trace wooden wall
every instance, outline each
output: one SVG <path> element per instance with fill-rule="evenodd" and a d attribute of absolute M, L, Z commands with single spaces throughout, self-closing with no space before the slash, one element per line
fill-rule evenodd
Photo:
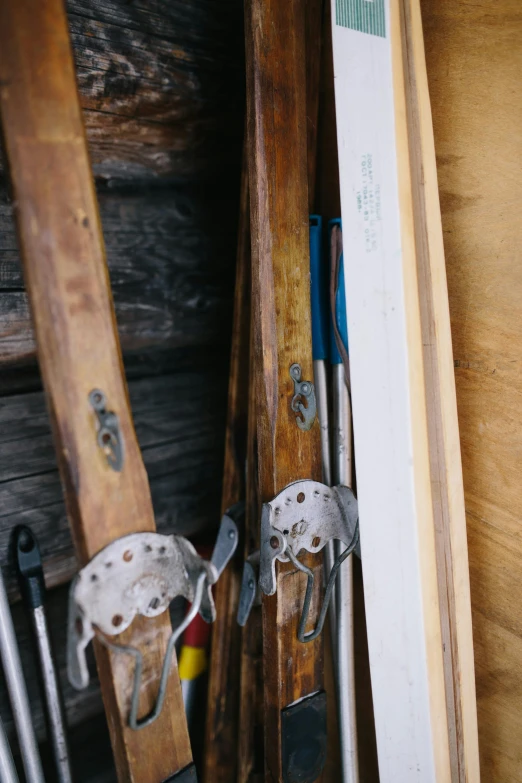
<path fill-rule="evenodd" d="M 136 429 L 150 479 L 159 530 L 193 535 L 219 523 L 221 474 L 236 244 L 240 169 L 244 114 L 244 53 L 242 0 L 69 0 L 68 9 L 81 98 L 100 203 L 108 259 Z M 49 609 L 73 742 L 77 782 L 114 779 L 97 678 L 81 695 L 68 686 L 65 674 L 65 627 L 67 584 L 76 568 L 41 387 L 6 178 L 0 160 L 0 563 L 7 579 L 39 736 L 44 737 L 44 723 L 28 627 L 10 566 L 9 543 L 11 529 L 18 523 L 30 523 L 40 538 L 49 593 Z M 0 711 L 12 739 L 13 729 L 3 679 L 0 671 Z"/>
<path fill-rule="evenodd" d="M 486 783 L 520 783 L 522 779 L 522 493 L 522 111 L 522 6 L 519 0 L 422 0 L 428 73 L 435 134 L 449 292 L 467 516 L 482 781 Z"/>
<path fill-rule="evenodd" d="M 243 31 L 242 0 L 70 0 L 68 6 L 82 102 L 99 196 L 118 319 L 137 430 L 149 473 L 159 528 L 191 533 L 217 523 L 235 250 L 243 112 Z M 482 775 L 486 783 L 522 782 L 522 614 L 522 481 L 522 302 L 522 175 L 522 7 L 519 0 L 422 0 L 427 60 L 436 141 L 452 324 L 469 539 Z M 41 537 L 50 591 L 50 609 L 72 735 L 78 782 L 114 779 L 96 677 L 81 696 L 66 686 L 64 671 L 66 585 L 75 567 L 38 374 L 7 189 L 0 165 L 0 564 L 6 567 L 9 532 L 16 523 L 29 522 Z M 43 722 L 27 625 L 9 566 L 6 572 L 41 737 Z M 0 712 L 12 730 L 0 673 Z"/>

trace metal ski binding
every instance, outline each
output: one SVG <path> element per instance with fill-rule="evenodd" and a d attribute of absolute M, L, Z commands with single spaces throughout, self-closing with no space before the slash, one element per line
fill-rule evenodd
<path fill-rule="evenodd" d="M 270 502 L 263 504 L 261 522 L 261 545 L 259 559 L 259 586 L 266 595 L 274 595 L 276 588 L 275 562 L 290 562 L 308 576 L 304 603 L 298 630 L 298 637 L 301 642 L 310 642 L 321 633 L 337 573 L 343 561 L 354 551 L 360 556 L 359 537 L 358 504 L 351 490 L 344 486 L 329 487 L 319 482 L 307 480 L 291 483 Z M 332 539 L 341 540 L 347 547 L 337 558 L 329 575 L 323 603 L 316 628 L 309 633 L 305 632 L 313 592 L 314 572 L 298 560 L 298 554 L 302 550 L 317 554 Z M 246 563 L 239 606 L 244 608 L 241 618 L 244 624 L 254 600 L 256 587 L 247 569 L 252 567 Z"/>
<path fill-rule="evenodd" d="M 258 550 L 250 554 L 244 563 L 237 616 L 237 621 L 240 626 L 244 627 L 246 623 L 253 606 L 261 604 L 261 595 L 259 587 L 259 573 L 260 551 Z"/>
<path fill-rule="evenodd" d="M 172 655 L 177 640 L 198 612 L 206 622 L 213 622 L 216 614 L 212 593 L 212 588 L 236 549 L 238 541 L 238 529 L 229 509 L 223 516 L 211 560 L 203 560 L 189 541 L 180 536 L 145 532 L 128 535 L 114 541 L 98 553 L 75 577 L 70 587 L 67 640 L 67 666 L 69 682 L 77 689 L 83 689 L 89 684 L 89 676 L 85 651 L 90 641 L 95 637 L 111 651 L 131 655 L 135 660 L 134 682 L 131 698 L 129 725 L 135 731 L 153 723 L 161 712 L 166 691 Z M 172 600 L 179 594 L 192 603 L 191 609 L 180 624 L 174 629 L 169 640 L 163 663 L 157 700 L 153 710 L 141 720 L 137 719 L 142 668 L 143 663 L 140 651 L 135 647 L 116 644 L 107 638 L 121 633 L 129 627 L 136 615 L 155 617 L 167 610 Z"/>

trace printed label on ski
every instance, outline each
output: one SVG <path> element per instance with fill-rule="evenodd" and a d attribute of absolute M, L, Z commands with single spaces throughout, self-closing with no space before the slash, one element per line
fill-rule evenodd
<path fill-rule="evenodd" d="M 386 37 L 385 11 L 384 0 L 336 0 L 336 25 L 345 27 L 365 33 L 381 37 Z"/>

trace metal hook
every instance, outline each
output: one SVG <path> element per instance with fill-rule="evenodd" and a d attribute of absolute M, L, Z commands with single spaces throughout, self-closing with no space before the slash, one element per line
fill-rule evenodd
<path fill-rule="evenodd" d="M 208 573 L 202 571 L 198 578 L 193 602 L 189 611 L 182 622 L 173 631 L 169 639 L 163 663 L 158 693 L 155 705 L 151 712 L 143 718 L 138 720 L 139 698 L 141 683 L 143 663 L 143 658 L 141 652 L 136 647 L 119 645 L 109 642 L 105 636 L 97 635 L 98 640 L 112 652 L 128 654 L 134 657 L 136 661 L 129 719 L 129 726 L 134 730 L 140 730 L 152 724 L 158 717 L 161 712 L 166 693 L 172 657 L 176 642 L 181 635 L 192 621 L 200 609 Z"/>
<path fill-rule="evenodd" d="M 291 402 L 291 406 L 292 410 L 300 415 L 296 417 L 296 422 L 299 428 L 304 431 L 309 431 L 314 422 L 316 415 L 316 402 L 314 385 L 310 382 L 301 380 L 302 371 L 298 362 L 291 365 L 289 372 L 294 384 L 294 395 Z M 303 404 L 302 399 L 306 399 L 307 405 Z"/>
<path fill-rule="evenodd" d="M 330 600 L 339 568 L 342 564 L 357 546 L 359 539 L 359 521 L 357 521 L 352 540 L 346 549 L 337 558 L 330 572 L 322 607 L 319 616 L 316 628 L 307 634 L 305 633 L 312 597 L 314 582 L 314 574 L 311 569 L 299 561 L 292 551 L 291 547 L 287 547 L 285 553 L 296 567 L 308 576 L 304 602 L 298 629 L 298 638 L 300 642 L 304 643 L 312 641 L 321 634 L 324 624 Z"/>
<path fill-rule="evenodd" d="M 93 389 L 89 395 L 89 401 L 96 414 L 98 424 L 97 441 L 99 446 L 105 454 L 109 465 L 114 471 L 119 472 L 122 470 L 124 457 L 123 442 L 119 426 L 119 421 L 117 416 L 114 412 L 106 410 L 106 398 L 104 393 L 99 389 Z"/>

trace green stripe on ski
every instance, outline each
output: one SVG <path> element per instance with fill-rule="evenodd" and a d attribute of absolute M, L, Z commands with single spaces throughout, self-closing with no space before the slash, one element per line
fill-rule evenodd
<path fill-rule="evenodd" d="M 365 33 L 381 37 L 386 37 L 384 0 L 336 0 L 336 25 L 345 27 Z"/>

